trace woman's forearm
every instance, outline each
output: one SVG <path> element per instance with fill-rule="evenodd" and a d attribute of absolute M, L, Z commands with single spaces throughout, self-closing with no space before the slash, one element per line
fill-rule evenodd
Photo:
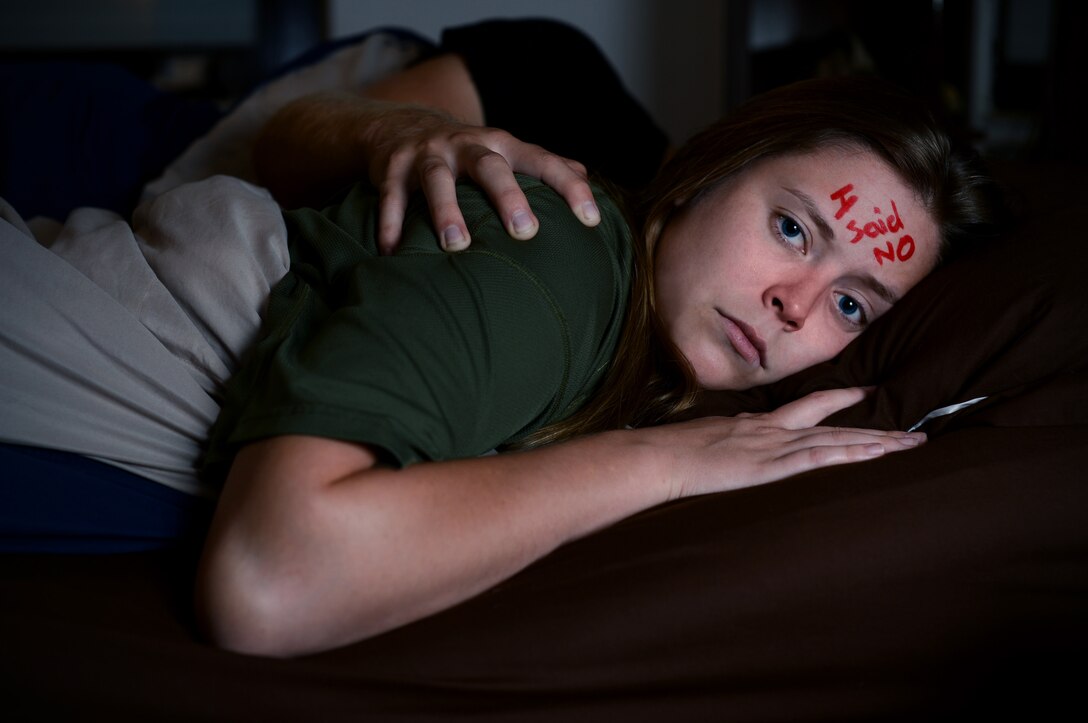
<path fill-rule="evenodd" d="M 217 510 L 198 576 L 198 606 L 212 640 L 233 650 L 270 655 L 296 655 L 347 644 L 433 614 L 486 590 L 563 544 L 667 500 L 767 483 L 818 467 L 866 460 L 919 445 L 925 435 L 890 431 L 813 427 L 820 419 L 863 398 L 864 389 L 820 391 L 771 413 L 741 418 L 706 418 L 645 429 L 605 432 L 525 452 L 446 462 L 424 463 L 397 470 L 381 467 L 368 447 L 313 437 L 277 437 L 245 447 L 234 463 Z"/>
<path fill-rule="evenodd" d="M 352 472 L 296 464 L 299 459 L 329 459 L 341 443 L 309 438 L 280 438 L 246 448 L 228 482 L 202 565 L 199 597 L 210 634 L 220 645 L 246 653 L 296 655 L 346 644 L 433 614 L 490 588 L 561 545 L 669 498 L 669 478 L 655 462 L 662 458 L 625 432 L 603 434 L 528 452 L 411 466 L 402 470 L 365 466 Z"/>

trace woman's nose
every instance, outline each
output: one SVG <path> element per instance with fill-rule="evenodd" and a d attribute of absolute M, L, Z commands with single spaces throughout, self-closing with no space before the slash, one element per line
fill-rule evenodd
<path fill-rule="evenodd" d="M 819 295 L 818 284 L 801 282 L 796 284 L 780 285 L 767 290 L 766 300 L 773 310 L 779 320 L 783 322 L 788 331 L 800 330 L 804 325 Z"/>

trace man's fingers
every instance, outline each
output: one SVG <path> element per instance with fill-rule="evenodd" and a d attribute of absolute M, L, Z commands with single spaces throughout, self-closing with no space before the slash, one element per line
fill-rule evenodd
<path fill-rule="evenodd" d="M 565 199 L 573 212 L 586 227 L 594 227 L 600 223 L 601 215 L 584 172 L 579 172 L 572 169 L 573 175 L 565 174 L 553 179 L 549 184 L 556 188 Z"/>
<path fill-rule="evenodd" d="M 380 196 L 379 207 L 378 252 L 383 255 L 390 255 L 399 243 L 403 224 L 406 205 L 406 195 L 402 187 L 394 186 L 383 190 Z"/>
<path fill-rule="evenodd" d="M 565 199 L 571 209 L 584 225 L 592 227 L 600 222 L 601 217 L 588 182 L 588 173 L 584 165 L 579 162 L 554 154 L 539 146 L 519 141 L 508 134 L 500 133 L 494 137 L 498 149 L 514 171 L 536 177 L 555 190 Z"/>
<path fill-rule="evenodd" d="M 443 249 L 447 251 L 459 251 L 467 248 L 470 242 L 469 234 L 457 201 L 455 173 L 444 160 L 436 156 L 431 156 L 423 160 L 420 165 L 420 183 L 428 204 L 436 232 Z"/>
<path fill-rule="evenodd" d="M 588 171 L 585 165 L 578 161 L 572 159 L 564 158 L 562 159 L 573 172 L 584 179 L 588 179 Z"/>
<path fill-rule="evenodd" d="M 587 171 L 581 163 L 552 154 L 539 147 L 533 147 L 530 153 L 531 161 L 527 163 L 527 172 L 537 176 L 545 183 L 557 191 L 566 201 L 574 214 L 585 226 L 594 227 L 600 222 L 601 216 L 588 181 Z"/>
<path fill-rule="evenodd" d="M 405 152 L 397 152 L 390 156 L 384 177 L 374 179 L 379 189 L 379 218 L 378 249 L 380 254 L 389 255 L 394 251 L 400 240 L 409 194 L 412 188 L 412 180 L 411 155 Z"/>
<path fill-rule="evenodd" d="M 465 165 L 469 175 L 484 191 L 496 208 L 510 236 L 520 240 L 527 240 L 535 236 L 539 228 L 539 223 L 514 175 L 514 170 L 503 156 L 482 146 L 477 146 L 472 150 L 470 159 Z"/>
<path fill-rule="evenodd" d="M 601 216 L 587 179 L 586 169 L 581 163 L 555 155 L 538 146 L 521 142 L 506 132 L 493 129 L 466 129 L 453 123 L 448 130 L 425 137 L 424 142 L 406 144 L 389 154 L 381 189 L 378 249 L 383 253 L 391 253 L 401 237 L 409 193 L 417 186 L 424 192 L 438 237 L 444 249 L 451 251 L 464 250 L 471 240 L 456 198 L 456 178 L 468 175 L 482 188 L 495 207 L 509 235 L 520 240 L 532 239 L 539 229 L 539 222 L 514 174 L 521 173 L 538 178 L 557 191 L 584 225 L 595 226 L 601 221 Z"/>

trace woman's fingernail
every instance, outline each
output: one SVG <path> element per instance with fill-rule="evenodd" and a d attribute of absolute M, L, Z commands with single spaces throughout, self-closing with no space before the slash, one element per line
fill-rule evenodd
<path fill-rule="evenodd" d="M 585 224 L 594 225 L 600 221 L 600 213 L 598 208 L 595 203 L 591 201 L 583 202 L 581 209 L 581 219 Z"/>
<path fill-rule="evenodd" d="M 459 227 L 454 225 L 446 228 L 442 234 L 442 244 L 444 249 L 448 251 L 457 251 L 461 250 L 467 245 L 464 237 Z"/>
<path fill-rule="evenodd" d="M 526 211 L 518 211 L 514 213 L 511 221 L 513 229 L 516 235 L 523 236 L 532 232 L 534 228 L 534 223 L 531 216 Z"/>
<path fill-rule="evenodd" d="M 867 455 L 871 457 L 875 457 L 883 455 L 885 452 L 884 446 L 878 443 L 873 443 L 865 446 L 864 450 Z"/>

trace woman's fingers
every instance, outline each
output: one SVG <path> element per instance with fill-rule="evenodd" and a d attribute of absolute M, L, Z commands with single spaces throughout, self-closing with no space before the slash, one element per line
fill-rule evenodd
<path fill-rule="evenodd" d="M 813 435 L 808 435 L 797 444 L 783 445 L 783 452 L 776 461 L 784 477 L 819 468 L 868 460 L 890 453 L 912 449 L 925 442 L 925 435 L 920 433 L 886 432 L 875 430 L 849 430 L 816 428 Z"/>
<path fill-rule="evenodd" d="M 915 447 L 924 442 L 927 435 L 919 432 L 912 433 L 893 430 L 881 430 L 846 428 L 814 427 L 803 430 L 792 430 L 795 435 L 794 439 L 782 445 L 781 450 L 783 455 L 803 450 L 817 450 L 823 448 L 839 448 L 870 444 L 882 445 L 885 451 L 898 451 Z"/>
<path fill-rule="evenodd" d="M 769 452 L 765 467 L 755 475 L 753 481 L 773 481 L 820 468 L 869 460 L 891 453 L 904 451 L 918 447 L 926 441 L 926 436 L 922 433 L 860 429 L 816 427 L 803 430 L 792 430 L 780 429 L 775 441 L 764 440 L 761 446 Z"/>
<path fill-rule="evenodd" d="M 780 480 L 802 472 L 827 466 L 869 460 L 882 455 L 912 449 L 925 442 L 925 434 L 853 428 L 818 427 L 786 428 L 775 418 L 777 413 L 744 417 L 710 417 L 637 430 L 636 434 L 644 435 L 652 446 L 659 446 L 675 466 L 674 497 L 737 489 Z M 828 400 L 806 398 L 805 403 L 788 410 L 786 415 L 816 415 L 849 399 L 850 395 L 835 394 Z"/>
<path fill-rule="evenodd" d="M 806 448 L 792 452 L 780 458 L 777 463 L 782 478 L 825 467 L 851 463 L 873 459 L 881 456 L 889 451 L 882 443 L 863 443 L 854 445 Z"/>
<path fill-rule="evenodd" d="M 832 414 L 862 401 L 871 390 L 861 387 L 827 390 L 815 392 L 783 406 L 764 417 L 784 429 L 802 429 L 814 426 Z"/>
<path fill-rule="evenodd" d="M 794 440 L 781 446 L 780 462 L 786 466 L 790 474 L 826 466 L 870 459 L 891 452 L 907 450 L 924 443 L 926 436 L 922 433 L 909 433 L 896 430 L 884 430 L 818 427 L 814 426 L 835 412 L 862 401 L 871 392 L 869 388 L 856 387 L 815 392 L 763 416 L 760 421 L 769 422 L 785 430 L 794 430 L 796 434 Z"/>

